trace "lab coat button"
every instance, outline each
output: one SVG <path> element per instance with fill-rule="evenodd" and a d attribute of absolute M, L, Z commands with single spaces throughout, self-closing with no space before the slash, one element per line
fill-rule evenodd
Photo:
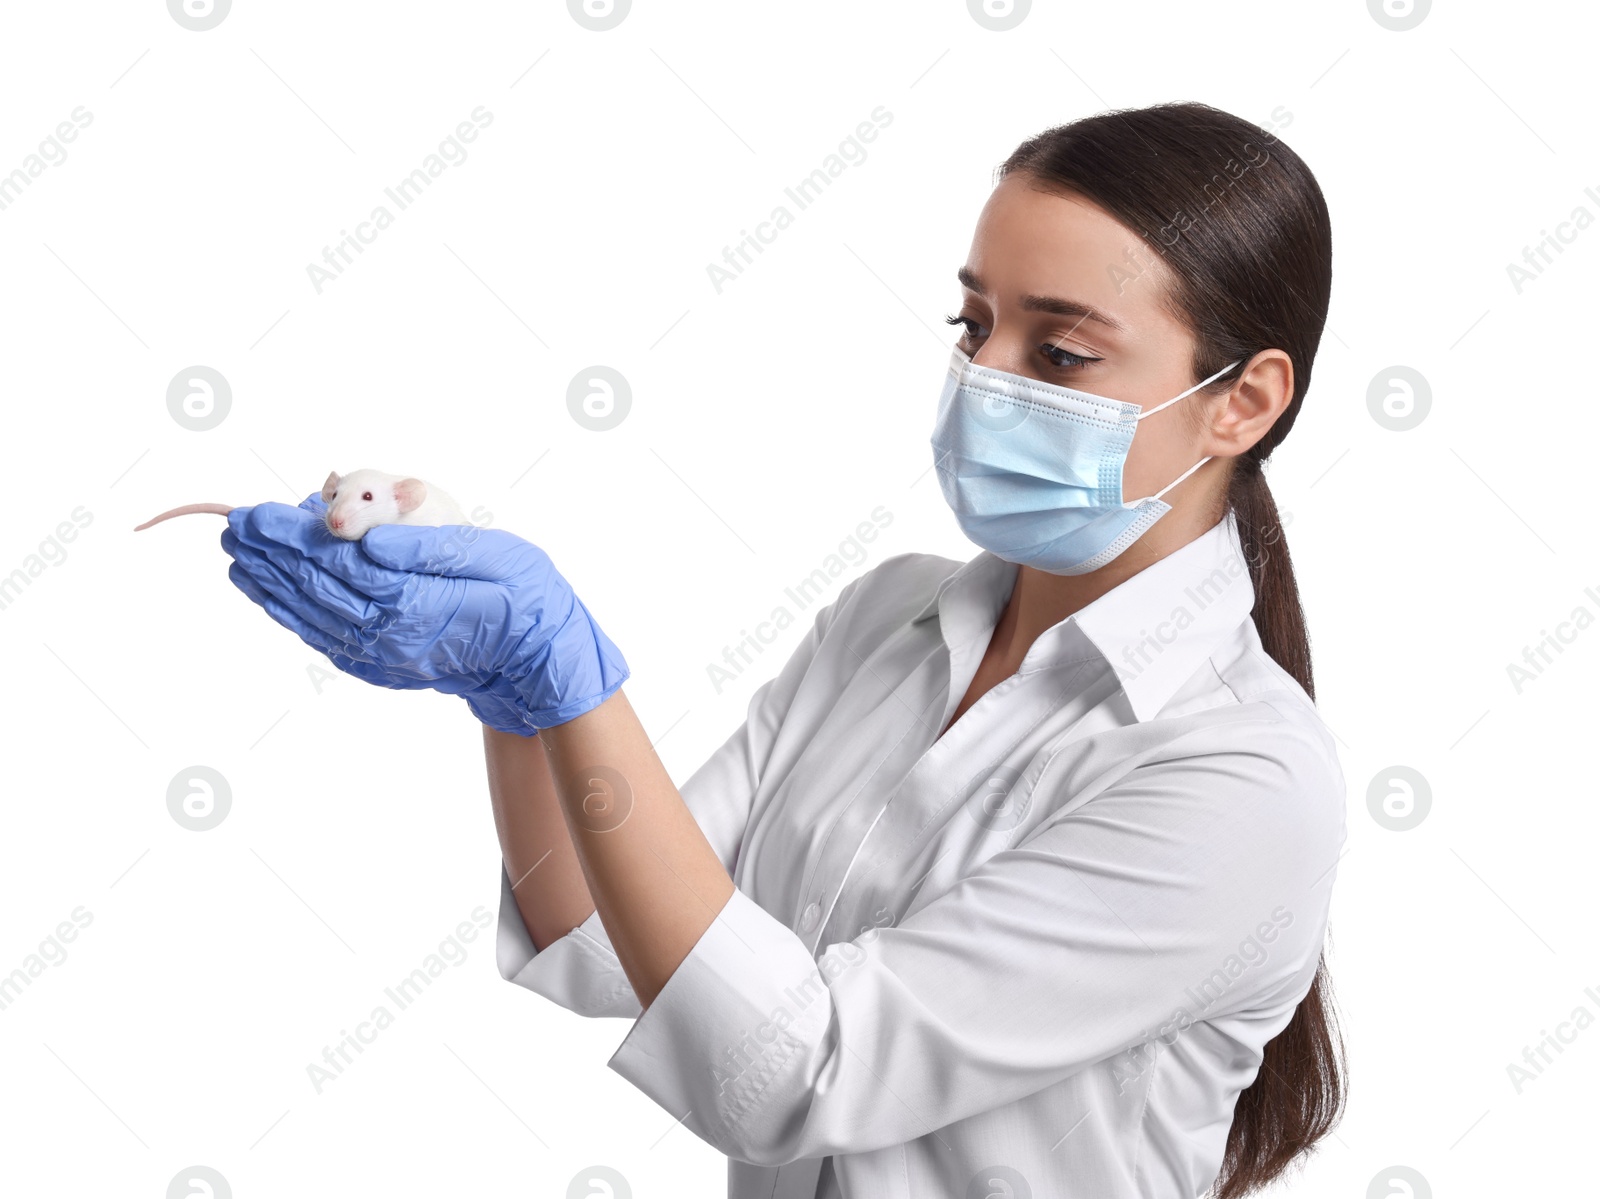
<path fill-rule="evenodd" d="M 802 931 L 809 933 L 816 928 L 820 915 L 820 906 L 814 902 L 806 907 L 803 912 L 801 922 Z"/>

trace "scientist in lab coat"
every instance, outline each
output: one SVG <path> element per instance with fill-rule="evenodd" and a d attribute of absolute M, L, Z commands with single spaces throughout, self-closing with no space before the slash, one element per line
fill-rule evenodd
<path fill-rule="evenodd" d="M 1268 1184 L 1333 1128 L 1343 1104 L 1343 1061 L 1321 952 L 1345 826 L 1342 769 L 1314 702 L 1308 639 L 1281 521 L 1261 467 L 1298 416 L 1328 307 L 1332 265 L 1328 210 L 1310 170 L 1285 144 L 1251 123 L 1198 103 L 1097 114 L 1032 136 L 1005 160 L 960 269 L 955 346 L 929 394 L 931 458 L 944 499 L 978 552 L 967 561 L 903 552 L 855 578 L 825 607 L 781 669 L 753 693 L 745 721 L 679 789 L 668 776 L 622 690 L 627 662 L 541 549 L 503 530 L 378 526 L 356 544 L 327 537 L 317 500 L 234 509 L 223 537 L 235 584 L 339 667 L 378 685 L 459 693 L 481 723 L 503 863 L 497 962 L 503 977 L 581 1015 L 634 1018 L 607 1065 L 728 1157 L 732 1199 L 919 1199 L 976 1196 L 1190 1199 L 1209 1188 L 1230 1199 Z"/>

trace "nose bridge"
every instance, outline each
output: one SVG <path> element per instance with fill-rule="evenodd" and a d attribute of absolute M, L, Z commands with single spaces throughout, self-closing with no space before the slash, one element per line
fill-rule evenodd
<path fill-rule="evenodd" d="M 976 354 L 970 357 L 973 365 L 1030 378 L 1023 368 L 1027 363 L 1028 353 L 1032 343 L 1025 341 L 1020 333 L 1003 338 L 996 329 L 991 331 Z"/>
<path fill-rule="evenodd" d="M 970 359 L 961 371 L 950 371 L 957 381 L 976 389 L 984 398 L 986 405 L 993 399 L 1013 415 L 1008 418 L 1013 426 L 1042 412 L 1054 417 L 1066 414 L 1095 423 L 1097 427 L 1127 427 L 1129 437 L 1140 411 L 1138 405 L 1071 386 Z"/>

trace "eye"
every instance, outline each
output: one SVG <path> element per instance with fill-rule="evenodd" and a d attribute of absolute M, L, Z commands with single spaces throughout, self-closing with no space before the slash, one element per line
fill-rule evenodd
<path fill-rule="evenodd" d="M 369 490 L 368 492 L 364 492 L 362 497 L 364 501 L 369 501 L 369 502 L 373 500 L 373 495 Z"/>
<path fill-rule="evenodd" d="M 948 324 L 955 325 L 959 324 L 963 326 L 963 335 L 969 338 L 973 338 L 977 336 L 975 329 L 977 322 L 970 318 L 954 315 L 948 315 L 945 320 Z"/>
<path fill-rule="evenodd" d="M 1100 358 L 1077 354 L 1048 343 L 1041 343 L 1039 348 L 1052 368 L 1065 371 L 1103 360 Z M 974 319 L 956 315 L 950 315 L 945 318 L 947 323 L 954 325 L 959 324 L 963 326 L 965 338 L 978 339 L 977 328 L 981 328 Z"/>
<path fill-rule="evenodd" d="M 1102 359 L 1077 354 L 1046 343 L 1041 343 L 1040 349 L 1051 364 L 1059 369 L 1068 369 L 1099 361 Z M 1056 355 L 1063 356 L 1057 359 Z"/>

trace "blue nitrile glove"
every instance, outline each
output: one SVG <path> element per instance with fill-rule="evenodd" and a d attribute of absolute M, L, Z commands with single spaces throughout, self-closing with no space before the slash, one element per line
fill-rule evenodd
<path fill-rule="evenodd" d="M 301 637 L 307 644 L 323 653 L 340 671 L 374 685 L 395 689 L 433 689 L 460 694 L 480 721 L 493 727 L 504 729 L 519 723 L 515 695 L 503 679 L 481 686 L 464 677 L 434 682 L 401 674 L 374 663 L 353 658 L 340 651 L 332 638 L 304 620 L 277 598 L 281 595 L 303 609 L 307 598 L 273 566 L 263 559 L 250 567 L 260 576 L 271 576 L 274 580 L 269 590 L 263 589 L 249 571 L 236 562 L 230 567 L 229 577 L 241 591 L 265 609 L 272 618 Z"/>
<path fill-rule="evenodd" d="M 480 721 L 501 731 L 526 735 L 570 720 L 605 701 L 630 675 L 626 663 L 540 547 L 506 531 L 470 526 L 377 526 L 356 543 L 334 538 L 322 524 L 320 508 L 309 500 L 296 508 L 271 502 L 232 510 L 221 545 L 235 560 L 229 578 L 277 620 L 349 673 L 379 685 L 401 689 L 425 687 L 464 697 Z"/>
<path fill-rule="evenodd" d="M 419 689 L 431 687 L 430 681 L 390 671 L 375 663 L 359 660 L 342 653 L 345 622 L 330 619 L 330 614 L 307 603 L 307 588 L 298 580 L 305 564 L 293 548 L 282 545 L 263 546 L 261 550 L 241 549 L 231 523 L 222 536 L 223 548 L 237 559 L 228 574 L 232 582 L 277 621 L 298 635 L 309 645 L 323 652 L 342 670 L 371 683 L 395 689 Z M 325 516 L 326 504 L 315 492 L 297 506 L 320 520 Z M 237 563 L 241 553 L 252 558 L 248 570 Z M 283 561 L 288 573 L 274 562 Z M 311 537 L 309 520 L 306 535 Z"/>

